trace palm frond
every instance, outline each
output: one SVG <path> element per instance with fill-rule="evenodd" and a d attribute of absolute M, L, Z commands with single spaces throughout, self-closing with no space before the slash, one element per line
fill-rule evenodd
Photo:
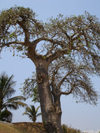
<path fill-rule="evenodd" d="M 27 104 L 23 102 L 19 101 L 11 101 L 13 102 L 8 102 L 4 103 L 4 106 L 11 109 L 15 109 L 15 110 L 19 108 L 19 107 L 23 107 L 27 106 Z"/>
<path fill-rule="evenodd" d="M 40 107 L 39 105 L 35 110 L 37 113 Z"/>
<path fill-rule="evenodd" d="M 22 114 L 27 115 L 28 115 L 30 119 L 34 122 L 35 122 L 37 117 L 41 115 L 41 113 L 38 113 L 39 107 L 39 105 L 36 109 L 34 105 L 29 106 L 31 107 L 26 107 L 26 111 Z"/>
<path fill-rule="evenodd" d="M 15 83 L 15 81 L 13 81 L 13 75 L 9 77 L 4 72 L 0 77 L 0 101 L 1 101 L 0 105 L 2 105 L 2 108 L 1 106 L 0 110 L 4 112 L 1 112 L 0 115 L 0 117 L 2 117 L 1 115 L 3 115 L 3 118 L 6 122 L 9 118 L 9 122 L 10 121 L 12 120 L 12 116 L 8 110 L 9 109 L 13 109 L 15 110 L 19 108 L 20 107 L 24 107 L 28 105 L 22 101 L 25 101 L 26 99 L 26 98 L 22 96 L 19 96 L 11 97 L 13 93 L 14 94 L 15 91 L 13 87 L 14 87 Z M 5 113 L 5 117 L 4 115 Z M 7 115 L 8 113 L 8 117 Z M 7 120 L 6 118 L 7 116 Z"/>
<path fill-rule="evenodd" d="M 39 113 L 35 116 L 37 117 L 42 115 L 42 113 Z"/>
<path fill-rule="evenodd" d="M 12 120 L 12 113 L 6 109 L 2 111 L 1 110 L 0 116 L 0 120 L 3 121 L 11 122 Z"/>
<path fill-rule="evenodd" d="M 16 110 L 18 107 L 17 108 L 16 104 L 12 103 L 4 103 L 3 106 L 3 108 L 7 108 Z"/>
<path fill-rule="evenodd" d="M 21 96 L 16 96 L 11 98 L 10 99 L 9 97 L 8 102 L 11 102 L 21 100 L 25 101 L 27 99 L 25 97 Z"/>
<path fill-rule="evenodd" d="M 32 121 L 32 115 L 28 112 L 24 112 L 23 115 L 27 115 Z"/>
<path fill-rule="evenodd" d="M 2 95 L 3 99 L 8 98 L 12 96 L 13 93 L 14 95 L 15 90 L 13 88 L 15 84 L 15 81 L 13 81 L 13 75 L 9 77 L 7 77 L 9 76 L 4 73 L 2 73 L 0 77 L 0 90 L 2 91 Z"/>

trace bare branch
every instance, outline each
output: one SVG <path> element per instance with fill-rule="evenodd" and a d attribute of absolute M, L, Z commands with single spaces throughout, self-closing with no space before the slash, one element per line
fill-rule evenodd
<path fill-rule="evenodd" d="M 25 43 L 24 42 L 16 41 L 11 41 L 13 42 L 3 43 L 2 42 L 2 46 L 7 46 L 8 47 L 13 44 L 18 44 L 25 45 Z M 1 47 L 1 46 L 0 45 L 0 47 Z"/>
<path fill-rule="evenodd" d="M 67 77 L 68 76 L 73 72 L 73 70 L 69 72 L 68 72 L 59 83 L 58 86 L 59 89 Z"/>
<path fill-rule="evenodd" d="M 56 51 L 55 53 L 50 55 L 48 58 L 49 61 L 51 62 L 56 59 L 65 54 L 69 54 L 69 50 L 68 52 L 69 49 L 67 48 L 65 49 Z"/>
<path fill-rule="evenodd" d="M 72 39 L 72 41 L 76 41 L 75 40 L 79 39 L 80 36 L 84 34 L 81 32 L 80 32 L 77 36 Z"/>
<path fill-rule="evenodd" d="M 71 94 L 74 89 L 74 84 L 73 86 L 68 92 L 64 91 L 66 92 L 61 92 L 60 95 L 67 95 Z"/>
<path fill-rule="evenodd" d="M 87 47 L 89 47 L 89 43 L 86 36 L 84 31 L 83 30 L 83 35 L 85 39 Z"/>
<path fill-rule="evenodd" d="M 28 29 L 24 26 L 23 21 L 21 22 L 22 21 L 17 21 L 17 22 L 23 30 L 25 34 L 25 42 L 29 42 L 30 36 Z"/>
<path fill-rule="evenodd" d="M 62 31 L 66 36 L 70 41 L 70 37 L 65 30 L 61 29 Z"/>

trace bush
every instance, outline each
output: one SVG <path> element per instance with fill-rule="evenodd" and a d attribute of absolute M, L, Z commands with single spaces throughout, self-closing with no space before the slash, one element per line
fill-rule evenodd
<path fill-rule="evenodd" d="M 63 131 L 65 133 L 81 133 L 81 131 L 80 130 L 69 127 L 64 124 L 62 125 Z"/>

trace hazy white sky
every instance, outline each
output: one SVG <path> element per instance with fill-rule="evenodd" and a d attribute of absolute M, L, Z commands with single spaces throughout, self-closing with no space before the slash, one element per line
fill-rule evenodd
<path fill-rule="evenodd" d="M 85 12 L 83 11 L 87 11 L 92 14 L 97 16 L 99 19 L 100 21 L 100 0 L 0 0 L 0 10 L 7 9 L 13 6 L 19 6 L 28 7 L 35 11 L 38 16 L 39 19 L 45 21 L 46 21 L 52 16 L 56 17 L 59 13 L 63 14 L 65 16 L 75 15 L 82 14 Z M 75 128 L 77 128 L 83 130 L 96 130 L 100 129 L 100 100 L 98 100 L 98 104 L 97 106 L 93 106 L 83 103 L 78 103 L 78 104 L 74 101 L 77 101 L 70 96 L 67 97 L 63 97 L 62 100 L 62 108 L 63 112 L 62 119 L 62 123 L 64 123 Z M 19 57 L 12 57 L 12 53 L 6 50 L 7 51 L 3 51 L 0 61 L 0 73 L 4 71 L 6 71 L 9 76 L 14 73 L 15 79 L 17 81 L 16 88 L 16 93 L 17 95 L 21 93 L 20 92 L 18 88 L 20 88 L 22 83 L 24 82 L 24 79 L 31 75 L 32 71 L 34 71 L 35 67 L 33 63 L 28 59 L 22 59 Z M 29 120 L 26 116 L 22 117 L 23 108 L 17 111 L 14 111 L 14 117 L 13 121 L 29 121 Z M 94 77 L 92 79 L 96 89 L 100 92 L 100 78 Z"/>

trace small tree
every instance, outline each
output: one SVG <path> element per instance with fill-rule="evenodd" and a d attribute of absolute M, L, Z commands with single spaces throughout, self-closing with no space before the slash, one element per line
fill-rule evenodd
<path fill-rule="evenodd" d="M 41 113 L 38 113 L 38 111 L 40 107 L 39 105 L 36 109 L 34 105 L 29 106 L 31 107 L 26 107 L 26 111 L 22 114 L 27 115 L 28 115 L 30 119 L 34 122 L 36 122 L 37 118 L 37 117 L 41 115 Z"/>
<path fill-rule="evenodd" d="M 6 47 L 12 48 L 12 51 L 16 49 L 27 57 L 32 60 L 36 67 L 36 79 L 42 114 L 42 118 L 48 131 L 48 133 L 62 133 L 61 122 L 61 113 L 62 115 L 60 100 L 61 95 L 67 95 L 72 94 L 86 102 L 94 103 L 95 105 L 97 98 L 97 94 L 94 90 L 89 77 L 91 74 L 95 74 L 100 75 L 100 24 L 96 17 L 92 16 L 88 13 L 85 13 L 85 15 L 74 16 L 65 18 L 61 15 L 54 19 L 53 18 L 47 23 L 42 23 L 38 21 L 35 17 L 35 13 L 28 8 L 19 7 L 15 7 L 1 12 L 0 17 L 0 50 L 2 51 L 3 48 Z"/>
<path fill-rule="evenodd" d="M 13 75 L 9 77 L 4 72 L 0 77 L 0 120 L 10 122 L 12 121 L 12 114 L 9 109 L 8 111 L 9 107 L 10 109 L 14 109 L 14 110 L 18 109 L 18 107 L 22 106 L 22 107 L 27 105 L 23 102 L 21 102 L 27 100 L 22 96 L 18 96 L 12 97 L 12 96 L 15 92 L 14 88 L 13 88 L 15 84 L 15 81 L 13 81 Z"/>

